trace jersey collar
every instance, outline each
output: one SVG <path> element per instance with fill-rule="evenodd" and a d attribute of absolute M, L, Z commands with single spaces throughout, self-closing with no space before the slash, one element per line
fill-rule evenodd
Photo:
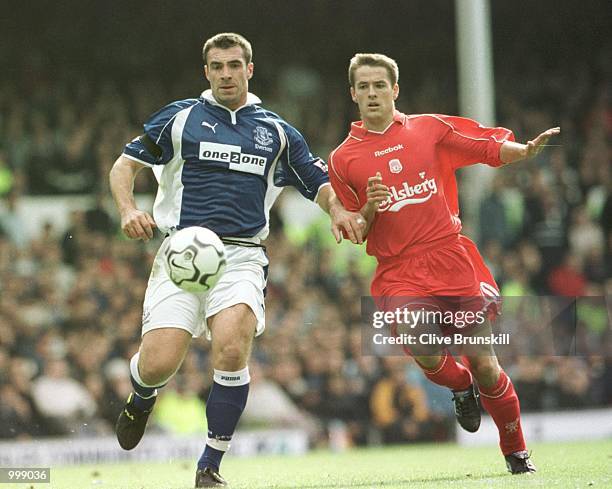
<path fill-rule="evenodd" d="M 248 92 L 247 95 L 247 99 L 245 104 L 233 111 L 225 106 L 216 101 L 212 93 L 212 89 L 208 89 L 201 93 L 201 98 L 203 99 L 212 105 L 219 107 L 229 112 L 233 124 L 236 124 L 236 113 L 242 109 L 246 107 L 262 103 L 261 99 L 252 93 Z"/>
<path fill-rule="evenodd" d="M 214 105 L 220 106 L 230 110 L 230 109 L 217 102 L 212 93 L 212 89 L 208 89 L 201 93 L 201 97 Z M 250 105 L 260 104 L 262 103 L 261 99 L 254 94 L 248 91 L 246 103 L 242 106 L 235 110 L 237 111 L 244 107 Z"/>
<path fill-rule="evenodd" d="M 382 132 L 369 130 L 364 126 L 363 121 L 356 121 L 351 124 L 350 135 L 354 137 L 359 139 L 363 139 L 368 133 L 375 134 L 385 134 L 394 124 L 399 123 L 405 126 L 406 119 L 406 115 L 402 113 L 395 109 L 393 117 L 393 120 L 389 126 Z"/>

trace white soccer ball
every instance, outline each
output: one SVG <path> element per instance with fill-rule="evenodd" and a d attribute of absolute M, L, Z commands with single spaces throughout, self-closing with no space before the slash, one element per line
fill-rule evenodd
<path fill-rule="evenodd" d="M 164 261 L 167 273 L 172 282 L 183 290 L 194 293 L 206 292 L 214 287 L 224 272 L 226 264 L 225 248 L 219 237 L 212 231 L 206 228 L 195 226 L 179 230 L 171 236 L 164 251 Z"/>

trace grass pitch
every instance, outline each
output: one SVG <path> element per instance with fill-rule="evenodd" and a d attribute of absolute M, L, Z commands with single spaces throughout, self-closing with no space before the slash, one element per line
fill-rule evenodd
<path fill-rule="evenodd" d="M 432 489 L 447 488 L 612 488 L 612 440 L 594 442 L 539 444 L 532 445 L 532 455 L 539 472 L 533 475 L 513 476 L 506 472 L 504 461 L 496 447 L 465 448 L 450 444 L 438 445 L 415 445 L 351 450 L 343 453 L 320 451 L 297 457 L 274 456 L 247 458 L 234 458 L 227 456 L 221 471 L 232 489 L 290 489 L 383 488 L 387 489 L 406 488 Z M 23 489 L 193 489 L 195 461 L 168 463 L 141 463 L 56 467 L 51 469 L 51 484 L 21 484 L 14 487 Z"/>

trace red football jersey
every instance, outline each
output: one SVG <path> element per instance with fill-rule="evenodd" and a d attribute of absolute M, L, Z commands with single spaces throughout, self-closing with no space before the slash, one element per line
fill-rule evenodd
<path fill-rule="evenodd" d="M 396 111 L 392 124 L 383 132 L 368 131 L 361 121 L 353 123 L 348 137 L 331 154 L 328 161 L 330 182 L 346 210 L 357 211 L 367 202 L 366 191 L 368 178 L 380 171 L 383 183 L 389 187 L 392 196 L 381 204 L 369 232 L 367 240 L 367 253 L 381 259 L 400 256 L 411 247 L 457 234 L 461 229 L 455 172 L 458 168 L 480 162 L 496 167 L 502 165 L 499 155 L 502 142 L 515 139 L 513 133 L 506 128 L 487 128 L 468 118 L 432 114 L 406 115 Z"/>

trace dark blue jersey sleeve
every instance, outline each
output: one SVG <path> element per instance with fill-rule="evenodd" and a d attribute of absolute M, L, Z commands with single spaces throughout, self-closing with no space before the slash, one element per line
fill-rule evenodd
<path fill-rule="evenodd" d="M 174 149 L 172 137 L 172 127 L 176 116 L 180 111 L 189 107 L 197 103 L 197 99 L 188 99 L 171 103 L 154 113 L 143 126 L 144 130 L 144 134 L 148 139 L 147 144 L 143 144 L 140 136 L 134 139 L 126 145 L 123 154 L 132 159 L 148 165 L 165 165 L 174 157 Z M 156 151 L 151 152 L 152 145 L 157 147 Z"/>
<path fill-rule="evenodd" d="M 319 158 L 312 155 L 304 138 L 295 128 L 283 121 L 279 121 L 287 137 L 286 147 L 281 156 L 275 175 L 274 182 L 276 186 L 294 186 L 302 195 L 310 200 L 315 199 L 321 186 L 329 182 L 327 166 L 324 161 Z"/>

